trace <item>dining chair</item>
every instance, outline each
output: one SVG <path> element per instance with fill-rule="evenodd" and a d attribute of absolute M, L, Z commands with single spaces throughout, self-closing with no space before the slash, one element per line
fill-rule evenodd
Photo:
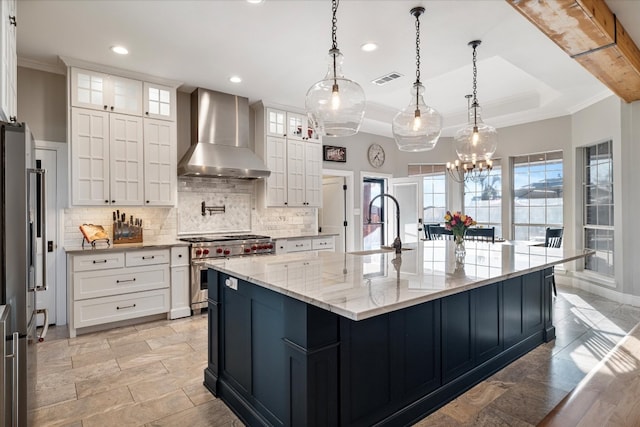
<path fill-rule="evenodd" d="M 424 224 L 423 225 L 424 232 L 425 234 L 425 238 L 428 240 L 432 240 L 432 238 L 430 234 L 429 229 L 432 226 L 441 226 L 437 223 L 426 223 Z"/>
<path fill-rule="evenodd" d="M 431 240 L 453 240 L 454 238 L 452 230 L 447 230 L 445 227 L 437 225 L 429 225 L 428 227 Z"/>
<path fill-rule="evenodd" d="M 557 248 L 561 247 L 563 234 L 563 228 L 553 228 L 547 227 L 545 233 L 545 247 L 553 248 Z M 555 273 L 552 277 L 552 283 L 554 295 L 557 297 L 557 293 L 555 279 Z"/>
<path fill-rule="evenodd" d="M 495 227 L 474 227 L 466 229 L 465 239 L 479 241 L 495 243 Z"/>

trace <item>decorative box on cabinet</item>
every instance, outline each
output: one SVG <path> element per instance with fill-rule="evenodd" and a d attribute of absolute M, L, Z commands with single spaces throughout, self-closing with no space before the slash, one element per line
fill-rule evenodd
<path fill-rule="evenodd" d="M 17 10 L 17 4 L 16 0 L 3 0 L 0 4 L 0 119 L 6 121 L 17 121 L 17 65 L 16 42 Z"/>
<path fill-rule="evenodd" d="M 306 115 L 300 112 L 295 112 L 258 103 L 254 107 L 256 114 L 255 148 L 257 153 L 265 162 L 272 173 L 259 187 L 259 198 L 264 199 L 265 207 L 317 207 L 321 206 L 322 176 L 322 152 L 321 139 L 308 123 Z"/>
<path fill-rule="evenodd" d="M 170 249 L 145 249 L 120 252 L 103 252 L 85 255 L 68 255 L 69 294 L 71 299 L 69 326 L 70 337 L 75 337 L 77 329 L 94 326 L 151 315 L 170 312 Z"/>
<path fill-rule="evenodd" d="M 175 247 L 171 248 L 171 308 L 169 316 L 172 319 L 191 316 L 190 301 L 190 275 L 189 252 L 189 248 L 185 246 L 183 247 Z"/>

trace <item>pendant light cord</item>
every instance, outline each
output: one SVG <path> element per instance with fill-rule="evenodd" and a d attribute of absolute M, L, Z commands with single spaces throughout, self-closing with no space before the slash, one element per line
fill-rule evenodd
<path fill-rule="evenodd" d="M 415 84 L 416 88 L 416 109 L 419 103 L 419 96 L 420 74 L 420 23 L 419 19 L 420 13 L 415 13 L 416 21 L 415 28 L 416 26 L 416 80 Z"/>
<path fill-rule="evenodd" d="M 337 17 L 336 17 L 339 0 L 332 0 L 332 49 L 331 49 L 333 60 L 333 67 L 334 85 L 337 89 L 337 74 L 336 57 L 339 51 L 337 45 Z"/>
<path fill-rule="evenodd" d="M 476 64 L 477 56 L 476 47 L 477 49 L 477 44 L 473 44 L 473 55 L 472 59 L 473 65 L 473 101 L 472 106 L 474 109 L 474 125 L 477 129 L 477 108 L 479 105 L 477 99 L 477 68 Z"/>

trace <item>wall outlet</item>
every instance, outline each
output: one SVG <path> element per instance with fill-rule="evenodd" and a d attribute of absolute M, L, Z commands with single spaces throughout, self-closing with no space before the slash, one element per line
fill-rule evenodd
<path fill-rule="evenodd" d="M 237 290 L 238 288 L 238 279 L 236 278 L 230 277 L 225 280 L 225 285 L 230 288 L 234 290 Z"/>

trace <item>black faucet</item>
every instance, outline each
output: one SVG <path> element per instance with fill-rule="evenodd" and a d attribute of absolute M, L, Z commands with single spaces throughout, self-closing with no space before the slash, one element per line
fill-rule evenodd
<path fill-rule="evenodd" d="M 399 204 L 396 198 L 388 193 L 383 193 L 376 196 L 370 201 L 369 206 L 369 211 L 368 223 L 371 223 L 371 211 L 373 203 L 376 199 L 385 196 L 391 198 L 394 202 L 396 206 L 396 220 L 397 232 L 392 246 L 395 248 L 395 254 L 401 254 L 402 250 L 402 245 L 400 237 L 400 209 Z"/>

